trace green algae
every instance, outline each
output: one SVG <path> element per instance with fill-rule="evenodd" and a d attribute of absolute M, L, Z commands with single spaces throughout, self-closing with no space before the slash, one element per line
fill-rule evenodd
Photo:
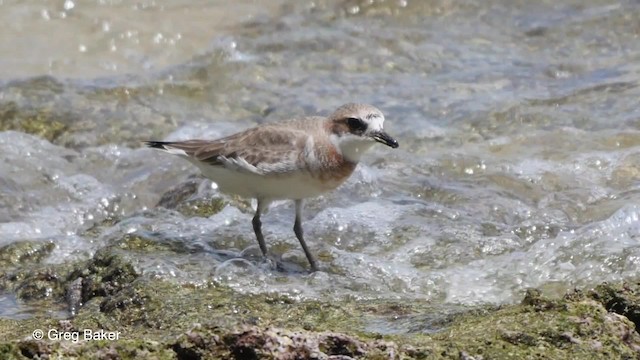
<path fill-rule="evenodd" d="M 59 117 L 71 117 L 71 114 L 59 114 L 48 108 L 32 109 L 19 108 L 15 102 L 10 101 L 5 103 L 0 104 L 0 131 L 15 130 L 42 137 L 52 142 L 69 129 L 68 125 Z"/>
<path fill-rule="evenodd" d="M 226 206 L 226 202 L 221 198 L 214 198 L 207 200 L 192 200 L 181 203 L 176 209 L 178 211 L 182 214 L 189 217 L 195 216 L 200 217 L 209 217 L 219 212 Z"/>
<path fill-rule="evenodd" d="M 640 327 L 640 283 L 618 283 L 612 284 L 606 283 L 596 286 L 589 294 L 591 297 L 603 304 L 608 311 L 614 312 L 623 315 L 635 324 L 636 328 Z"/>
<path fill-rule="evenodd" d="M 123 250 L 131 251 L 146 252 L 150 252 L 167 251 L 171 248 L 168 244 L 159 242 L 155 239 L 143 235 L 139 233 L 125 234 L 121 239 L 116 242 L 116 246 Z"/>
<path fill-rule="evenodd" d="M 94 223 L 87 229 L 82 232 L 82 236 L 87 237 L 93 239 L 98 238 L 102 234 L 105 229 L 109 228 L 117 224 L 121 219 L 114 216 L 109 216 L 104 219 L 98 222 Z"/>
<path fill-rule="evenodd" d="M 55 247 L 54 243 L 50 241 L 19 241 L 0 247 L 0 268 L 17 267 L 15 266 L 30 264 L 39 263 L 51 253 Z"/>
<path fill-rule="evenodd" d="M 91 260 L 70 264 L 26 266 L 15 269 L 5 269 L 0 272 L 0 291 L 15 293 L 20 300 L 28 303 L 39 304 L 38 308 L 51 310 L 56 309 L 56 311 L 63 307 L 68 307 L 72 313 L 83 303 L 97 296 L 101 297 L 119 292 L 123 286 L 134 280 L 138 275 L 132 265 L 124 260 L 118 255 L 106 248 L 97 252 Z"/>
<path fill-rule="evenodd" d="M 170 115 L 151 109 L 141 98 L 145 98 L 154 91 L 148 87 L 132 86 L 88 86 L 84 83 L 73 81 L 60 81 L 50 75 L 11 81 L 0 85 L 0 92 L 3 96 L 0 100 L 0 131 L 14 130 L 38 136 L 58 145 L 71 148 L 83 148 L 90 144 L 97 145 L 119 143 L 132 147 L 140 147 L 140 140 L 162 138 L 175 127 L 175 122 Z"/>
<path fill-rule="evenodd" d="M 636 358 L 640 353 L 640 337 L 629 320 L 617 314 L 607 312 L 600 302 L 573 292 L 563 299 L 554 300 L 542 298 L 537 292 L 530 292 L 521 305 L 508 306 L 481 317 L 465 316 L 443 332 L 434 335 L 428 340 L 436 354 L 445 358 L 456 358 L 463 351 L 471 356 L 495 359 L 573 359 Z"/>

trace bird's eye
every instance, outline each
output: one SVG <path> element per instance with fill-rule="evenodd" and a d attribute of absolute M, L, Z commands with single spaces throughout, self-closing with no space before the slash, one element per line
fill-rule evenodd
<path fill-rule="evenodd" d="M 365 131 L 367 127 L 367 124 L 362 121 L 361 119 L 355 118 L 348 118 L 347 121 L 350 131 L 356 133 L 361 133 Z"/>

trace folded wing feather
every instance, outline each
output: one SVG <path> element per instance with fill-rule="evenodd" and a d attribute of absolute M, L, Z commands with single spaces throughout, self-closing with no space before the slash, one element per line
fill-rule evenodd
<path fill-rule="evenodd" d="M 244 171 L 260 175 L 271 175 L 282 174 L 297 171 L 300 167 L 306 142 L 309 136 L 306 132 L 300 129 L 293 129 L 269 125 L 265 125 L 216 140 L 193 140 L 174 142 L 159 142 L 147 143 L 152 147 L 161 148 L 168 152 L 186 156 L 195 160 L 216 166 L 221 166 L 236 171 Z M 174 150 L 184 151 L 184 154 L 178 153 Z"/>

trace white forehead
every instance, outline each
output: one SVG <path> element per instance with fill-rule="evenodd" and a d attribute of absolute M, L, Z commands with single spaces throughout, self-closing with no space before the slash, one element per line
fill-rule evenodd
<path fill-rule="evenodd" d="M 373 106 L 366 104 L 348 103 L 338 108 L 330 117 L 332 120 L 343 120 L 349 118 L 357 118 L 362 120 L 367 123 L 367 127 L 369 131 L 379 131 L 383 129 L 383 124 L 385 119 L 384 116 L 380 110 Z"/>
<path fill-rule="evenodd" d="M 383 114 L 379 111 L 369 111 L 362 115 L 361 116 L 360 118 L 365 121 L 368 125 L 368 129 L 376 131 L 377 130 L 382 130 L 383 128 L 383 124 L 385 119 Z"/>

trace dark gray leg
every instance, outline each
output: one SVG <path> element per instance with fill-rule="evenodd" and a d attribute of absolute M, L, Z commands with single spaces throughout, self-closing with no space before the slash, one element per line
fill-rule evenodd
<path fill-rule="evenodd" d="M 260 248 L 262 253 L 265 258 L 267 257 L 267 249 L 261 229 L 262 224 L 260 218 L 262 210 L 263 212 L 264 201 L 260 199 L 257 199 L 257 208 L 254 216 L 252 222 L 253 228 Z"/>
<path fill-rule="evenodd" d="M 317 263 L 313 256 L 309 250 L 304 240 L 303 235 L 303 231 L 301 221 L 302 204 L 303 206 L 302 200 L 295 200 L 295 211 L 296 213 L 294 227 L 293 229 L 295 234 L 301 245 L 310 264 L 312 271 L 318 271 Z"/>

